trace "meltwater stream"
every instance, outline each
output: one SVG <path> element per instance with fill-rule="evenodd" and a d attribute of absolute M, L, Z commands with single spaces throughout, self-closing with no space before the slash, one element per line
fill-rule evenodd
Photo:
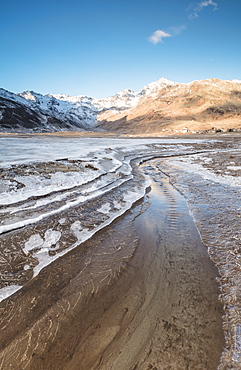
<path fill-rule="evenodd" d="M 42 271 L 11 299 L 2 302 L 0 353 L 0 367 L 15 369 L 64 369 L 69 370 L 106 369 L 159 369 L 163 368 L 213 370 L 217 368 L 224 342 L 222 328 L 222 311 L 218 297 L 218 288 L 215 279 L 218 272 L 209 259 L 184 199 L 169 183 L 167 178 L 158 171 L 155 160 L 143 164 L 143 171 L 152 179 L 151 190 L 142 201 L 137 202 L 127 213 L 97 233 L 90 239 L 64 255 Z"/>

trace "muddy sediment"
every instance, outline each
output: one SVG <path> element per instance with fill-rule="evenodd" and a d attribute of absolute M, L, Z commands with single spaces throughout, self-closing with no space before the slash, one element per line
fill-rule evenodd
<path fill-rule="evenodd" d="M 239 165 L 240 150 L 230 150 L 225 153 L 213 153 L 208 156 L 194 157 L 191 163 L 197 164 L 202 163 L 202 166 L 207 166 L 207 157 L 209 163 L 208 167 L 209 171 L 208 175 L 214 173 L 225 173 L 229 178 L 232 182 L 232 186 L 226 184 L 225 177 L 223 181 L 213 181 L 212 176 L 201 176 L 197 173 L 187 173 L 186 169 L 176 161 L 174 163 L 169 161 L 159 161 L 159 168 L 170 176 L 170 181 L 187 197 L 190 209 L 194 217 L 203 241 L 208 251 L 210 258 L 218 268 L 220 277 L 218 279 L 221 293 L 219 298 L 224 307 L 223 326 L 225 337 L 225 348 L 222 354 L 219 370 L 235 369 L 239 370 L 241 367 L 241 296 L 240 292 L 241 280 L 240 267 L 241 269 L 240 248 L 240 213 L 241 205 L 240 182 L 240 169 Z M 234 171 L 233 175 L 230 179 L 230 171 Z"/>
<path fill-rule="evenodd" d="M 43 269 L 37 277 L 30 281 L 17 293 L 1 303 L 0 367 L 4 369 L 66 369 L 70 370 L 103 369 L 201 369 L 209 370 L 217 369 L 224 344 L 222 325 L 222 308 L 218 298 L 219 291 L 216 279 L 218 271 L 210 260 L 189 211 L 185 200 L 155 168 L 155 162 L 145 165 L 144 169 L 153 179 L 150 193 L 129 212 L 95 235 L 89 240 Z"/>

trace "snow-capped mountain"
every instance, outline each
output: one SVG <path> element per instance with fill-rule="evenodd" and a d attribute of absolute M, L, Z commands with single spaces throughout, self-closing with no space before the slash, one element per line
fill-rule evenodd
<path fill-rule="evenodd" d="M 149 84 L 144 87 L 141 91 L 137 92 L 129 89 L 125 89 L 119 92 L 115 95 L 110 97 L 99 99 L 94 98 L 81 95 L 79 96 L 72 97 L 68 95 L 58 94 L 49 95 L 59 100 L 74 104 L 80 104 L 84 105 L 88 108 L 95 111 L 97 115 L 102 113 L 106 111 L 110 111 L 113 113 L 117 113 L 127 109 L 134 108 L 138 103 L 140 99 L 144 96 L 149 95 L 153 97 L 163 88 L 177 84 L 164 78 L 162 78 L 155 82 Z"/>
<path fill-rule="evenodd" d="M 76 97 L 70 97 L 62 95 L 54 95 L 50 94 L 44 96 L 38 93 L 31 91 L 27 91 L 20 94 L 19 95 L 27 100 L 31 105 L 35 109 L 40 111 L 40 113 L 47 117 L 50 117 L 64 123 L 66 125 L 70 124 L 77 127 L 77 128 L 88 129 L 96 124 L 96 118 L 97 110 L 91 102 L 91 98 L 88 99 Z"/>
<path fill-rule="evenodd" d="M 76 130 L 80 131 L 101 129 L 114 130 L 118 120 L 118 131 L 122 131 L 121 124 L 129 122 L 131 128 L 131 120 L 151 122 L 158 120 L 170 121 L 173 117 L 187 117 L 187 119 L 196 120 L 196 115 L 201 113 L 202 108 L 206 115 L 215 112 L 216 103 L 221 104 L 228 102 L 228 111 L 232 110 L 231 105 L 235 110 L 235 115 L 240 108 L 241 80 L 225 81 L 214 79 L 193 82 L 186 84 L 177 83 L 162 78 L 143 87 L 141 91 L 137 92 L 127 89 L 121 91 L 110 97 L 99 99 L 82 95 L 74 96 L 59 94 L 52 94 L 44 95 L 31 91 L 15 94 L 0 88 L 0 131 L 11 132 L 44 132 Z"/>
<path fill-rule="evenodd" d="M 32 132 L 44 131 L 73 130 L 84 130 L 89 129 L 92 125 L 96 123 L 96 110 L 93 106 L 89 107 L 84 104 L 71 104 L 57 99 L 50 95 L 43 95 L 33 92 L 28 91 L 20 94 L 14 94 L 0 88 L 0 123 L 1 131 L 11 132 L 12 131 L 27 131 Z"/>
<path fill-rule="evenodd" d="M 78 104 L 95 111 L 96 115 L 106 110 L 120 111 L 126 109 L 133 107 L 137 104 L 140 98 L 138 94 L 133 91 L 127 89 L 122 91 L 121 91 L 114 96 L 106 98 L 100 99 L 84 96 L 77 96 L 73 97 L 68 95 L 58 94 L 54 94 L 50 96 L 54 97 L 54 98 L 63 102 L 71 104 Z"/>
<path fill-rule="evenodd" d="M 141 97 L 135 107 L 116 113 L 108 111 L 98 114 L 98 127 L 114 132 L 132 134 L 140 134 L 148 132 L 191 132 L 241 130 L 241 80 L 222 80 L 213 78 L 199 81 L 195 81 L 188 83 L 177 83 L 162 79 L 150 84 L 143 88 Z"/>
<path fill-rule="evenodd" d="M 144 87 L 141 91 L 137 92 L 127 89 L 121 91 L 114 96 L 101 99 L 98 99 L 82 95 L 78 96 L 72 96 L 61 94 L 53 94 L 43 95 L 29 90 L 19 94 L 12 93 L 0 88 L 0 131 L 31 131 L 35 132 L 42 131 L 77 130 L 81 131 L 93 129 L 97 123 L 97 116 L 107 111 L 113 114 L 121 112 L 135 107 L 143 96 L 148 95 L 154 96 L 161 88 L 174 84 L 176 84 L 163 78 Z"/>

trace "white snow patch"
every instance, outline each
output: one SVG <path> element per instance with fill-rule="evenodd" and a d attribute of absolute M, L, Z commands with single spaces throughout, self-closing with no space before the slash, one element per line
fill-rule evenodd
<path fill-rule="evenodd" d="M 81 240 L 83 229 L 81 225 L 80 221 L 75 221 L 71 226 L 70 228 L 74 234 L 77 238 L 79 240 Z"/>
<path fill-rule="evenodd" d="M 65 223 L 66 222 L 66 218 L 61 218 L 58 222 L 60 223 L 58 224 L 62 224 L 61 225 Z"/>
<path fill-rule="evenodd" d="M 24 246 L 23 250 L 25 254 L 28 254 L 28 252 L 36 248 L 40 248 L 43 245 L 44 241 L 40 235 L 39 234 L 35 234 L 31 236 L 27 242 L 25 242 L 25 246 Z"/>
<path fill-rule="evenodd" d="M 110 212 L 111 208 L 111 207 L 110 203 L 105 203 L 107 204 L 103 204 L 99 209 L 96 210 L 101 213 L 108 214 Z"/>
<path fill-rule="evenodd" d="M 241 166 L 227 166 L 227 169 L 235 171 L 241 170 Z"/>
<path fill-rule="evenodd" d="M 119 209 L 121 208 L 121 204 L 119 203 L 115 200 L 113 202 L 114 208 Z"/>
<path fill-rule="evenodd" d="M 46 250 L 52 249 L 51 247 L 56 244 L 59 240 L 61 236 L 61 232 L 56 230 L 51 229 L 47 229 L 44 236 L 44 243 L 42 248 L 46 248 Z"/>
<path fill-rule="evenodd" d="M 25 242 L 25 246 L 24 246 L 23 250 L 25 254 L 28 254 L 28 252 L 33 250 L 37 250 L 36 254 L 47 252 L 51 249 L 52 250 L 53 250 L 52 245 L 55 245 L 61 237 L 61 233 L 62 232 L 51 229 L 49 229 L 45 231 L 44 240 L 39 234 L 35 234 L 31 236 L 27 242 Z M 58 249 L 57 245 L 54 249 Z"/>

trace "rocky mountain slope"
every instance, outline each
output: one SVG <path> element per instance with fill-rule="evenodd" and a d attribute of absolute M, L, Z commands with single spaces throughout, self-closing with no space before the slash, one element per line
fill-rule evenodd
<path fill-rule="evenodd" d="M 0 88 L 0 131 L 11 132 L 11 131 L 28 132 L 45 132 L 69 130 L 77 130 L 79 131 L 92 130 L 98 123 L 97 119 L 99 114 L 119 114 L 123 111 L 134 108 L 142 97 L 146 95 L 154 96 L 155 92 L 160 90 L 160 86 L 170 83 L 166 79 L 162 79 L 157 82 L 152 83 L 143 88 L 139 93 L 128 89 L 121 91 L 114 96 L 102 99 L 98 99 L 82 95 L 73 97 L 68 95 L 60 94 L 55 94 L 43 95 L 29 90 L 19 94 L 12 93 Z"/>
<path fill-rule="evenodd" d="M 66 130 L 87 130 L 96 124 L 96 119 L 97 109 L 88 101 L 83 103 L 78 101 L 74 102 L 70 102 L 56 98 L 52 95 L 43 95 L 33 92 L 28 91 L 20 94 L 14 94 L 0 88 L 0 130 L 7 132 L 16 131 L 23 132 L 46 132 Z"/>
<path fill-rule="evenodd" d="M 81 95 L 73 97 L 61 94 L 42 95 L 32 91 L 27 91 L 17 95 L 0 88 L 0 132 L 46 132 L 75 130 L 79 131 L 92 130 L 104 130 L 127 134 L 155 132 L 183 132 L 216 129 L 237 129 L 241 127 L 240 121 L 241 115 L 241 81 L 237 80 L 226 81 L 215 79 L 196 81 L 186 84 L 177 83 L 163 78 L 147 85 L 138 93 L 128 89 L 119 92 L 114 96 L 102 99 L 98 99 Z"/>
<path fill-rule="evenodd" d="M 162 85 L 160 82 L 155 92 L 144 94 L 139 100 L 136 106 L 130 109 L 114 114 L 110 111 L 106 111 L 98 115 L 99 127 L 116 132 L 127 133 L 172 132 L 198 132 L 208 130 L 218 131 L 233 130 L 237 130 L 241 129 L 241 80 L 235 80 L 225 81 L 217 79 L 210 79 L 208 80 L 196 81 L 186 84 L 166 82 Z"/>

